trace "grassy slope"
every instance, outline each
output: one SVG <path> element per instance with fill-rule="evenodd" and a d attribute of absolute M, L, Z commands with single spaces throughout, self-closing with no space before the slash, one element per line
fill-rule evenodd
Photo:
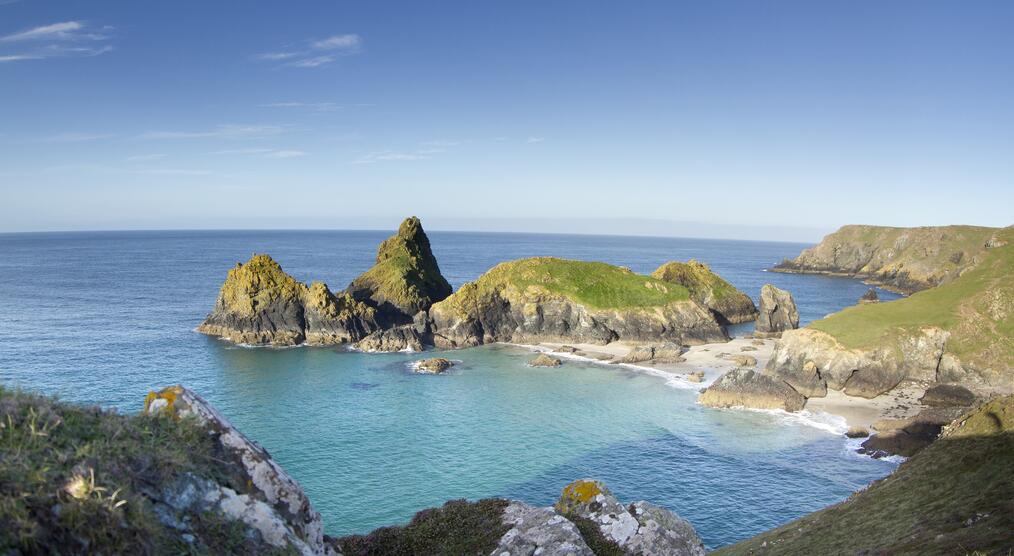
<path fill-rule="evenodd" d="M 829 554 L 1009 554 L 1014 547 L 1014 480 L 1010 467 L 1014 461 L 1014 397 L 1008 396 L 993 401 L 968 415 L 963 425 L 947 432 L 938 440 L 903 464 L 890 476 L 855 494 L 844 502 L 809 515 L 783 526 L 713 553 L 724 556 L 755 554 L 804 555 Z"/>
<path fill-rule="evenodd" d="M 709 292 L 715 301 L 736 295 L 744 295 L 740 291 L 712 270 L 706 265 L 692 259 L 686 263 L 674 261 L 665 263 L 652 273 L 652 277 L 663 281 L 682 285 L 687 288 L 694 297 L 707 297 Z"/>
<path fill-rule="evenodd" d="M 1003 229 L 997 236 L 1008 241 L 1008 245 L 986 251 L 982 262 L 953 281 L 915 294 L 907 298 L 885 303 L 857 305 L 810 324 L 810 327 L 830 334 L 848 348 L 873 347 L 906 333 L 918 330 L 922 326 L 936 326 L 952 332 L 947 349 L 963 360 L 983 366 L 1014 367 L 1014 279 L 1014 227 Z"/>
<path fill-rule="evenodd" d="M 634 273 L 624 268 L 605 263 L 570 260 L 546 257 L 537 257 L 502 263 L 487 272 L 476 281 L 465 285 L 447 300 L 453 306 L 459 304 L 463 307 L 470 307 L 476 296 L 511 288 L 527 294 L 561 296 L 591 308 L 602 309 L 625 309 L 663 306 L 667 304 L 690 299 L 690 292 L 684 287 Z"/>
<path fill-rule="evenodd" d="M 191 419 L 175 422 L 165 417 L 125 416 L 95 408 L 61 403 L 50 398 L 0 389 L 0 552 L 43 553 L 168 554 L 249 552 L 244 526 L 212 514 L 193 516 L 191 523 L 198 541 L 195 545 L 184 544 L 178 532 L 167 529 L 156 517 L 149 499 L 141 491 L 158 491 L 181 473 L 190 472 L 228 485 L 226 474 L 220 472 L 219 462 L 224 456 L 216 439 Z M 242 492 L 244 485 L 232 485 Z"/>

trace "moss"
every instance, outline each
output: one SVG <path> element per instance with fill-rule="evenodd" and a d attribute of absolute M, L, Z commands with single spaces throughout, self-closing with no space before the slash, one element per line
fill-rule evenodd
<path fill-rule="evenodd" d="M 504 499 L 485 499 L 474 502 L 456 500 L 447 502 L 441 507 L 418 512 L 406 526 L 380 528 L 366 535 L 354 535 L 332 540 L 333 544 L 346 556 L 451 555 L 488 555 L 497 547 L 500 538 L 510 529 L 503 522 L 503 512 L 509 503 Z"/>
<path fill-rule="evenodd" d="M 720 300 L 735 295 L 744 295 L 731 284 L 714 272 L 705 264 L 692 259 L 685 263 L 676 261 L 666 262 L 652 273 L 652 277 L 663 281 L 682 285 L 687 288 L 692 296 L 700 302 L 709 299 Z"/>

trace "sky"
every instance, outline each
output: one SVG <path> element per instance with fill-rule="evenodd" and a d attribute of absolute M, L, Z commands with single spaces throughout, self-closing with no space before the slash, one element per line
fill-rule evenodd
<path fill-rule="evenodd" d="M 910 226 L 959 224 L 1014 225 L 1014 2 L 791 2 L 724 1 L 338 2 L 107 2 L 0 0 L 0 232 L 101 229 L 392 229 L 404 216 L 419 215 L 427 228 L 667 235 L 811 241 L 845 223 Z"/>

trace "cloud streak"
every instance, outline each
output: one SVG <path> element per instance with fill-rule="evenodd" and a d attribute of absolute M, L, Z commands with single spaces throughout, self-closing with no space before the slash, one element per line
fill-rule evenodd
<path fill-rule="evenodd" d="M 149 131 L 141 134 L 136 138 L 146 140 L 193 139 L 218 138 L 227 138 L 231 139 L 264 137 L 281 134 L 285 131 L 286 127 L 275 125 L 221 125 L 209 130 L 193 131 Z"/>
<path fill-rule="evenodd" d="M 23 50 L 19 52 L 5 53 L 0 52 L 0 62 L 11 62 L 66 57 L 88 57 L 100 55 L 112 51 L 113 47 L 106 42 L 110 39 L 109 32 L 114 29 L 108 26 L 96 29 L 81 21 L 66 21 L 36 27 L 13 33 L 0 36 L 0 45 L 11 45 Z"/>
<path fill-rule="evenodd" d="M 284 62 L 283 66 L 301 68 L 315 68 L 333 63 L 340 56 L 346 56 L 359 53 L 363 42 L 359 34 L 341 34 L 321 39 L 310 39 L 302 42 L 303 47 L 287 48 L 283 50 L 262 53 L 254 56 L 255 61 Z"/>

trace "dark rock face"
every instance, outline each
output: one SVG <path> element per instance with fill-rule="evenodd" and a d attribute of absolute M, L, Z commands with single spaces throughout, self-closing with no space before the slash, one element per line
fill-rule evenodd
<path fill-rule="evenodd" d="M 736 369 L 726 373 L 698 396 L 698 403 L 711 407 L 744 407 L 762 409 L 783 409 L 787 411 L 799 411 L 805 406 L 806 398 L 782 380 L 755 372 L 750 369 Z"/>
<path fill-rule="evenodd" d="M 783 331 L 799 328 L 799 315 L 794 300 L 789 292 L 780 289 L 770 284 L 766 284 L 762 287 L 759 313 L 754 334 L 759 337 L 780 337 Z"/>
<path fill-rule="evenodd" d="M 966 407 L 933 408 L 924 410 L 912 417 L 903 419 L 883 419 L 873 423 L 877 433 L 862 444 L 863 452 L 876 456 L 897 455 L 910 457 L 934 441 L 940 434 L 943 427 L 949 424 L 970 409 Z"/>
<path fill-rule="evenodd" d="M 410 217 L 401 224 L 397 233 L 380 244 L 374 267 L 356 278 L 347 289 L 352 297 L 377 309 L 380 321 L 385 325 L 408 324 L 418 312 L 428 310 L 431 305 L 449 296 L 452 288 L 441 273 L 427 237 L 418 218 Z"/>
<path fill-rule="evenodd" d="M 713 312 L 720 323 L 724 325 L 741 323 L 755 320 L 757 316 L 757 309 L 750 297 L 737 289 L 704 264 L 695 260 L 691 260 L 686 263 L 678 262 L 669 262 L 662 265 L 652 273 L 653 277 L 663 281 L 681 285 L 689 291 L 693 299 Z"/>
<path fill-rule="evenodd" d="M 963 386 L 950 384 L 937 384 L 927 389 L 920 400 L 922 404 L 933 407 L 968 407 L 973 405 L 977 402 L 978 398 L 975 394 Z"/>
<path fill-rule="evenodd" d="M 875 303 L 879 302 L 879 297 L 875 288 L 870 288 L 860 297 L 859 302 L 862 303 Z"/>
<path fill-rule="evenodd" d="M 343 293 L 333 294 L 324 283 L 315 283 L 308 287 L 286 274 L 276 262 L 266 255 L 255 255 L 245 264 L 239 264 L 229 271 L 213 310 L 199 327 L 198 331 L 239 343 L 258 345 L 336 344 L 356 341 L 378 328 L 374 310 Z"/>
<path fill-rule="evenodd" d="M 377 330 L 356 343 L 355 347 L 363 351 L 374 352 L 419 351 L 425 350 L 424 339 L 413 326 L 408 325 L 387 329 Z"/>

